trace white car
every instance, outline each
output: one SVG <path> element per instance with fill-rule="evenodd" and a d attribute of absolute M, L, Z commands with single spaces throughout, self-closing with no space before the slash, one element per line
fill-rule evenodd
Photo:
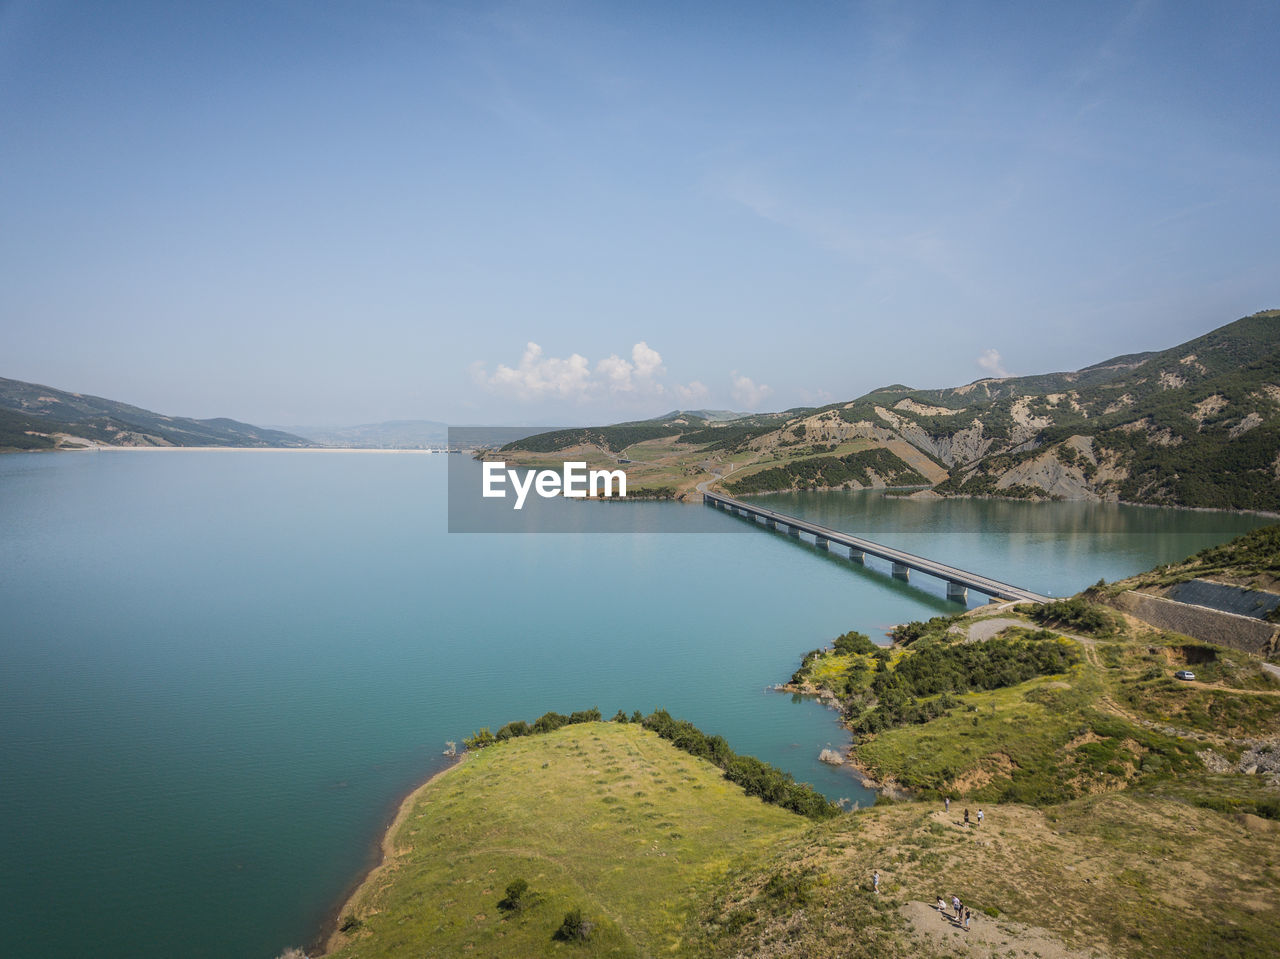
<path fill-rule="evenodd" d="M 1194 672 L 1187 670 L 1178 670 L 1174 675 L 1176 679 L 1187 681 L 1195 680 L 1195 676 Z"/>

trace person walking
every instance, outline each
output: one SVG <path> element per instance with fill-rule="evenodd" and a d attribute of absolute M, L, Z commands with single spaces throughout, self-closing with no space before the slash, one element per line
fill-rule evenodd
<path fill-rule="evenodd" d="M 873 891 L 877 894 L 879 894 L 880 876 L 878 870 L 873 870 Z"/>
<path fill-rule="evenodd" d="M 953 895 L 952 898 L 952 906 L 957 921 L 959 921 L 961 914 L 961 903 L 957 896 Z"/>
<path fill-rule="evenodd" d="M 950 802 L 950 797 L 946 796 L 944 799 L 944 812 L 949 814 Z"/>
<path fill-rule="evenodd" d="M 967 906 L 964 911 L 964 928 L 966 932 L 969 931 L 972 914 L 970 909 Z"/>
<path fill-rule="evenodd" d="M 967 829 L 970 825 L 970 814 L 968 809 L 966 808 L 963 815 L 964 824 Z"/>
<path fill-rule="evenodd" d="M 981 807 L 977 812 L 977 823 L 980 827 L 984 820 L 984 813 Z"/>

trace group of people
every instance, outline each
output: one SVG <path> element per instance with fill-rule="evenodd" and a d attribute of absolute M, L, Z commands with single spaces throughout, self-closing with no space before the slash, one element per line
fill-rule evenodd
<path fill-rule="evenodd" d="M 945 901 L 940 895 L 937 900 L 937 908 L 940 914 L 955 924 L 960 926 L 967 931 L 969 930 L 972 916 L 971 910 L 963 905 L 957 896 L 952 895 L 951 900 L 954 914 L 948 913 Z"/>
<path fill-rule="evenodd" d="M 965 808 L 963 814 L 963 820 L 966 828 L 971 825 L 970 809 Z M 977 809 L 976 821 L 979 826 L 984 822 L 984 812 L 982 808 Z M 949 814 L 950 804 L 950 796 L 944 797 L 944 812 Z"/>
<path fill-rule="evenodd" d="M 939 896 L 937 900 L 937 909 L 939 913 L 953 923 L 968 931 L 972 920 L 972 913 L 970 909 L 964 906 L 958 897 L 953 895 L 951 899 L 952 912 L 948 912 L 947 905 L 943 897 Z M 877 869 L 872 872 L 872 889 L 875 894 L 880 894 L 880 875 Z M 983 808 L 978 808 L 976 816 L 976 823 L 980 826 L 985 819 Z M 967 807 L 963 813 L 964 824 L 967 829 L 971 824 L 970 812 Z M 944 811 L 949 813 L 950 807 L 950 797 L 944 797 Z"/>

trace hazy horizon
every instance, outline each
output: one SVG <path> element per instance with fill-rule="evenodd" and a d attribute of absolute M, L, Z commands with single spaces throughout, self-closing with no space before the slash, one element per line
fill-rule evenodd
<path fill-rule="evenodd" d="M 1269 56 L 1280 33 L 1280 6 L 1238 0 L 1212 7 L 1157 1 L 1055 5 L 661 3 L 629 8 L 581 3 L 265 3 L 73 5 L 46 0 L 0 0 L 1 208 L 0 375 L 188 417 L 341 427 L 420 419 L 459 424 L 618 422 L 680 409 L 779 410 L 849 399 L 894 381 L 931 389 L 983 378 L 1071 370 L 1121 354 L 1163 349 L 1280 302 L 1280 126 Z"/>

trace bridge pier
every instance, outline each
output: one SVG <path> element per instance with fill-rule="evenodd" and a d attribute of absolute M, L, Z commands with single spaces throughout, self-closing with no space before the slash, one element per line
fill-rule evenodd
<path fill-rule="evenodd" d="M 987 597 L 993 603 L 1009 600 L 1032 602 L 1049 602 L 1048 598 L 1034 592 L 875 543 L 814 523 L 768 510 L 759 510 L 733 498 L 703 491 L 703 503 L 733 515 L 749 519 L 755 524 L 780 532 L 784 529 L 789 537 L 801 539 L 802 533 L 812 537 L 815 547 L 831 551 L 834 544 L 842 550 L 847 549 L 850 561 L 865 566 L 867 553 L 891 564 L 893 577 L 909 583 L 912 569 L 938 578 L 947 584 L 947 598 L 966 604 L 969 588 Z"/>

